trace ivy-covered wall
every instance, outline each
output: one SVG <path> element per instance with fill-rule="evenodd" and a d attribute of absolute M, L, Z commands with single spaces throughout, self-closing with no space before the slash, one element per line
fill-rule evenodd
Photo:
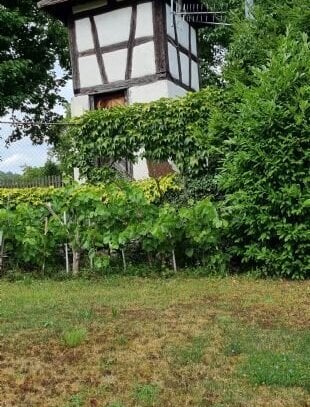
<path fill-rule="evenodd" d="M 217 157 L 215 151 L 216 141 L 207 137 L 210 112 L 220 93 L 210 88 L 197 93 L 190 93 L 183 98 L 171 99 L 163 99 L 147 104 L 138 104 L 106 110 L 91 111 L 74 120 L 74 124 L 67 133 L 60 148 L 62 158 L 69 166 L 75 166 L 80 169 L 81 175 L 92 181 L 99 181 L 103 179 L 103 169 L 94 166 L 95 158 L 102 157 L 112 162 L 125 158 L 135 161 L 137 152 L 144 151 L 143 156 L 149 159 L 158 161 L 171 159 L 182 174 L 196 176 L 213 168 Z"/>

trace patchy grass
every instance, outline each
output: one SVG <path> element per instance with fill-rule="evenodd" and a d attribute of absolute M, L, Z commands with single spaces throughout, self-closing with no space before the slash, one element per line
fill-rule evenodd
<path fill-rule="evenodd" d="M 172 279 L 163 280 L 122 277 L 113 277 L 94 282 L 79 280 L 58 282 L 52 281 L 0 282 L 0 407 L 106 407 L 161 406 L 270 407 L 306 407 L 310 406 L 309 390 L 310 342 L 310 282 L 294 282 L 267 280 L 256 280 L 244 277 L 234 278 L 187 278 L 180 276 Z"/>
<path fill-rule="evenodd" d="M 261 385 L 275 385 L 287 387 L 290 386 L 300 386 L 310 390 L 310 358 L 306 357 L 302 354 L 290 353 L 264 352 L 253 352 L 247 359 L 240 371 L 249 379 L 251 383 Z"/>
<path fill-rule="evenodd" d="M 171 352 L 173 359 L 173 363 L 183 365 L 193 364 L 201 362 L 206 351 L 207 339 L 204 337 L 194 337 L 189 345 L 185 346 L 176 346 Z"/>
<path fill-rule="evenodd" d="M 65 345 L 69 348 L 74 348 L 82 344 L 85 340 L 87 336 L 87 330 L 84 328 L 76 328 L 66 331 L 63 335 L 63 340 Z"/>
<path fill-rule="evenodd" d="M 133 394 L 136 401 L 139 405 L 144 405 L 142 406 L 150 407 L 156 405 L 157 403 L 158 396 L 159 392 L 159 388 L 157 385 L 151 384 L 140 384 L 136 386 L 135 386 Z"/>

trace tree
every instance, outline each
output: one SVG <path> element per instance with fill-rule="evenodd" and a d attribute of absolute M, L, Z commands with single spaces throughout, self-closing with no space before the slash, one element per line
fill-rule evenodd
<path fill-rule="evenodd" d="M 253 76 L 253 68 L 263 66 L 269 58 L 270 54 L 277 49 L 286 33 L 288 27 L 290 27 L 290 35 L 296 35 L 300 38 L 300 33 L 305 33 L 310 34 L 310 9 L 308 0 L 255 0 L 255 6 L 252 19 L 246 19 L 235 14 L 233 21 L 232 34 L 230 38 L 229 52 L 227 53 L 224 71 L 224 79 L 227 84 L 234 86 L 235 81 L 240 81 L 247 85 L 251 85 Z"/>
<path fill-rule="evenodd" d="M 65 28 L 57 21 L 50 18 L 38 9 L 36 0 L 0 0 L 0 117 L 7 114 L 16 119 L 17 112 L 19 119 L 22 114 L 22 120 L 28 122 L 48 122 L 60 120 L 61 116 L 53 111 L 55 106 L 64 102 L 58 93 L 68 78 L 69 68 L 69 62 L 67 46 L 67 36 Z M 30 126 L 16 128 L 10 137 L 11 141 L 18 139 L 25 135 L 29 135 L 33 142 L 40 143 L 47 137 L 49 141 L 53 141 L 57 135 L 54 126 Z M 58 79 L 55 70 L 55 63 L 59 63 L 64 70 L 63 76 Z"/>
<path fill-rule="evenodd" d="M 230 213 L 230 225 L 228 239 L 231 253 L 249 268 L 254 268 L 264 275 L 275 275 L 294 278 L 306 278 L 309 274 L 309 264 L 307 254 L 309 250 L 309 195 L 307 183 L 309 160 L 307 149 L 310 129 L 309 90 L 310 64 L 310 45 L 309 41 L 310 13 L 307 0 L 276 1 L 262 0 L 256 2 L 253 19 L 235 22 L 232 40 L 227 57 L 224 71 L 225 87 L 223 94 L 227 99 L 211 119 L 210 129 L 216 134 L 225 134 L 227 138 L 223 158 L 223 164 L 218 177 L 221 191 L 225 198 L 226 208 Z"/>
<path fill-rule="evenodd" d="M 43 177 L 53 176 L 57 175 L 61 175 L 61 170 L 59 164 L 53 162 L 49 157 L 43 166 L 39 167 L 33 167 L 25 165 L 23 168 L 23 173 L 21 177 L 23 181 L 30 181 Z"/>
<path fill-rule="evenodd" d="M 205 28 L 200 28 L 198 32 L 198 39 L 201 73 L 203 86 L 214 85 L 222 85 L 222 75 L 221 68 L 226 53 L 233 35 L 233 28 L 228 25 L 206 25 Z M 242 20 L 244 15 L 244 2 L 241 0 L 213 0 L 213 2 L 207 1 L 205 3 L 208 11 L 223 12 L 224 18 L 223 22 L 230 23 L 238 18 L 238 19 Z"/>

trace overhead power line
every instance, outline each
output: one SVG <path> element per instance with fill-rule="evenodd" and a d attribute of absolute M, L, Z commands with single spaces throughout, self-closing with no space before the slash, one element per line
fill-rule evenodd
<path fill-rule="evenodd" d="M 0 124 L 3 124 L 15 126 L 24 126 L 22 127 L 29 126 L 41 126 L 45 125 L 50 126 L 74 126 L 79 125 L 78 123 L 66 122 L 35 122 L 15 121 L 0 121 Z"/>

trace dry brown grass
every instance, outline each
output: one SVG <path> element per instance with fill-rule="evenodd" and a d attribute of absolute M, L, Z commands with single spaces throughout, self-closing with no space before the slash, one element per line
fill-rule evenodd
<path fill-rule="evenodd" d="M 171 280 L 162 280 L 131 278 L 118 278 L 98 282 L 84 281 L 16 283 L 0 282 L 0 407 L 53 407 L 108 406 L 112 407 L 147 406 L 214 406 L 279 407 L 310 406 L 309 393 L 305 386 L 284 386 L 251 385 L 249 379 L 240 373 L 239 368 L 251 352 L 267 349 L 285 352 L 294 351 L 298 343 L 308 343 L 310 323 L 309 300 L 310 284 L 306 282 L 265 281 L 246 278 L 205 279 L 176 278 Z M 87 335 L 76 347 L 68 348 L 62 339 L 64 334 L 73 328 L 87 330 Z M 234 356 L 234 346 L 239 349 Z"/>

